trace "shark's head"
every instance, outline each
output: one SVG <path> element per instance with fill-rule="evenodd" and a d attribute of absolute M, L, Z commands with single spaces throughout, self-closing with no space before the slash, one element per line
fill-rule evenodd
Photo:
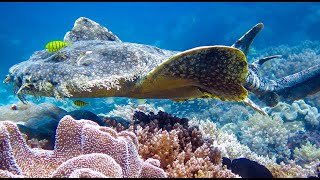
<path fill-rule="evenodd" d="M 66 33 L 63 41 L 71 44 L 55 52 L 50 52 L 47 50 L 36 51 L 29 59 L 13 66 L 9 69 L 9 73 L 4 81 L 6 83 L 13 83 L 13 91 L 18 96 L 21 101 L 26 102 L 25 94 L 30 94 L 36 96 L 50 96 L 59 99 L 66 97 L 98 97 L 118 95 L 120 96 L 126 88 L 121 88 L 123 82 L 127 84 L 144 75 L 151 69 L 173 54 L 169 51 L 150 46 L 132 43 L 124 43 L 116 36 L 109 31 L 104 27 L 89 19 L 81 17 L 77 20 L 72 30 Z"/>
<path fill-rule="evenodd" d="M 110 77 L 107 79 L 103 79 L 105 72 L 110 72 L 113 68 L 111 63 L 114 62 L 109 58 L 119 59 L 124 58 L 117 56 L 120 48 L 116 45 L 122 42 L 119 38 L 106 28 L 91 20 L 84 17 L 80 17 L 75 22 L 73 29 L 65 34 L 64 41 L 73 44 L 70 46 L 65 47 L 57 52 L 48 52 L 48 50 L 43 50 L 37 51 L 27 60 L 13 66 L 9 69 L 9 73 L 4 81 L 6 83 L 13 83 L 13 92 L 24 102 L 26 101 L 25 94 L 30 94 L 36 96 L 53 96 L 57 98 L 72 96 L 71 92 L 75 92 L 87 90 L 93 85 L 87 82 L 97 83 L 97 85 L 102 84 L 108 88 L 113 88 L 117 86 L 116 81 Z M 110 60 L 108 65 L 103 64 L 102 58 Z M 102 80 L 99 82 L 91 82 L 98 79 Z M 108 47 L 108 49 L 104 49 L 104 47 Z M 108 84 L 109 80 L 111 84 Z M 104 83 L 100 82 L 105 81 Z"/>

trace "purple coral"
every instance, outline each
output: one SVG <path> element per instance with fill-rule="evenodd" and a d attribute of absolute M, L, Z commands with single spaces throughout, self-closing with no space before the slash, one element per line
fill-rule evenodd
<path fill-rule="evenodd" d="M 131 132 L 124 131 L 119 133 L 107 127 L 100 127 L 97 123 L 87 120 L 82 120 L 76 121 L 70 116 L 65 116 L 59 123 L 57 130 L 54 150 L 48 150 L 30 149 L 22 137 L 16 125 L 9 121 L 0 122 L 0 164 L 2 168 L 0 172 L 1 177 L 95 177 L 162 177 L 166 177 L 164 171 L 160 168 L 148 163 L 148 161 L 144 162 L 139 156 L 137 150 L 137 137 Z M 119 169 L 109 168 L 115 164 L 118 164 Z"/>

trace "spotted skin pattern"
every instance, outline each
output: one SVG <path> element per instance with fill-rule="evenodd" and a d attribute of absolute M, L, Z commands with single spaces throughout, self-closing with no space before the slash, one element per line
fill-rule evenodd
<path fill-rule="evenodd" d="M 247 97 L 248 93 L 242 85 L 244 83 L 248 73 L 247 63 L 244 55 L 240 50 L 226 46 L 205 46 L 196 48 L 177 54 L 161 65 L 153 72 L 149 74 L 145 83 L 151 90 L 168 88 L 171 80 L 182 79 L 189 83 L 180 84 L 183 86 L 195 86 L 201 89 L 202 92 L 209 93 L 212 97 L 224 100 L 233 100 L 240 101 Z M 179 85 L 174 83 L 171 87 Z"/>
<path fill-rule="evenodd" d="M 263 27 L 262 22 L 256 25 L 231 46 L 203 46 L 180 52 L 161 49 L 154 46 L 126 42 L 122 42 L 119 38 L 106 28 L 87 18 L 81 17 L 76 21 L 72 30 L 66 33 L 63 42 L 71 42 L 70 46 L 65 47 L 56 52 L 50 53 L 45 50 L 36 51 L 29 59 L 11 67 L 4 82 L 13 84 L 13 90 L 22 102 L 26 102 L 25 94 L 30 94 L 34 96 L 50 96 L 60 99 L 67 97 L 108 97 L 112 96 L 121 97 L 184 100 L 195 98 L 215 98 L 223 100 L 240 101 L 265 114 L 260 108 L 247 98 L 249 90 L 272 106 L 276 105 L 278 101 L 278 95 L 287 99 L 302 98 L 320 90 L 320 64 L 300 72 L 274 80 L 262 79 L 254 63 L 248 66 L 246 58 L 253 40 Z M 278 56 L 264 58 L 258 62 L 259 66 L 268 60 Z"/>

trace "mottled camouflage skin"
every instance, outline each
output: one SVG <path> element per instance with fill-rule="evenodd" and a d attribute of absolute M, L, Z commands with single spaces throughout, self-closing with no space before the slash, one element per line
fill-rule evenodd
<path fill-rule="evenodd" d="M 42 88 L 44 91 L 45 86 L 53 86 L 44 92 L 47 96 L 86 97 L 102 97 L 107 95 L 111 96 L 115 95 L 124 96 L 128 93 L 125 91 L 131 91 L 135 82 L 163 62 L 173 56 L 177 52 L 164 50 L 151 46 L 132 43 L 121 43 L 113 41 L 89 40 L 74 42 L 71 47 L 66 47 L 55 53 L 50 53 L 45 50 L 36 52 L 29 60 L 20 63 L 10 68 L 10 77 L 15 83 L 16 93 L 21 86 L 26 86 L 18 92 L 22 94 L 31 92 L 40 93 L 37 89 Z M 86 93 L 86 89 L 95 85 L 101 88 L 101 92 L 91 93 Z M 103 89 L 116 89 L 116 94 L 106 91 Z M 85 51 L 92 51 L 92 53 L 85 55 Z"/>
<path fill-rule="evenodd" d="M 5 82 L 13 82 L 14 92 L 21 100 L 25 102 L 25 94 L 31 94 L 37 96 L 53 96 L 57 98 L 70 97 L 91 97 L 120 96 L 124 97 L 183 100 L 193 98 L 217 98 L 223 100 L 243 101 L 254 107 L 247 97 L 249 91 L 254 93 L 269 106 L 274 106 L 279 101 L 279 96 L 289 99 L 302 98 L 319 90 L 319 65 L 298 73 L 275 80 L 261 79 L 258 68 L 266 61 L 276 57 L 266 58 L 252 64 L 248 65 L 246 59 L 252 41 L 263 28 L 263 24 L 259 23 L 251 29 L 234 44 L 230 47 L 224 46 L 210 46 L 200 47 L 181 52 L 160 49 L 153 46 L 124 42 L 105 28 L 86 18 L 79 18 L 71 31 L 66 33 L 64 40 L 73 44 L 54 53 L 50 53 L 45 50 L 35 52 L 28 60 L 11 67 Z M 308 83 L 312 83 L 311 87 Z"/>

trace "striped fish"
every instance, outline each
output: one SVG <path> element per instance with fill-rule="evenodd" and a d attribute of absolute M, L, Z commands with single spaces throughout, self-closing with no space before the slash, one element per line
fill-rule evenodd
<path fill-rule="evenodd" d="M 75 105 L 80 107 L 88 105 L 89 103 L 79 100 L 77 100 L 73 102 L 74 104 Z"/>
<path fill-rule="evenodd" d="M 70 44 L 70 42 L 58 41 L 52 41 L 46 44 L 46 48 L 48 49 L 48 52 L 56 52 L 65 47 L 65 46 L 69 46 Z"/>

